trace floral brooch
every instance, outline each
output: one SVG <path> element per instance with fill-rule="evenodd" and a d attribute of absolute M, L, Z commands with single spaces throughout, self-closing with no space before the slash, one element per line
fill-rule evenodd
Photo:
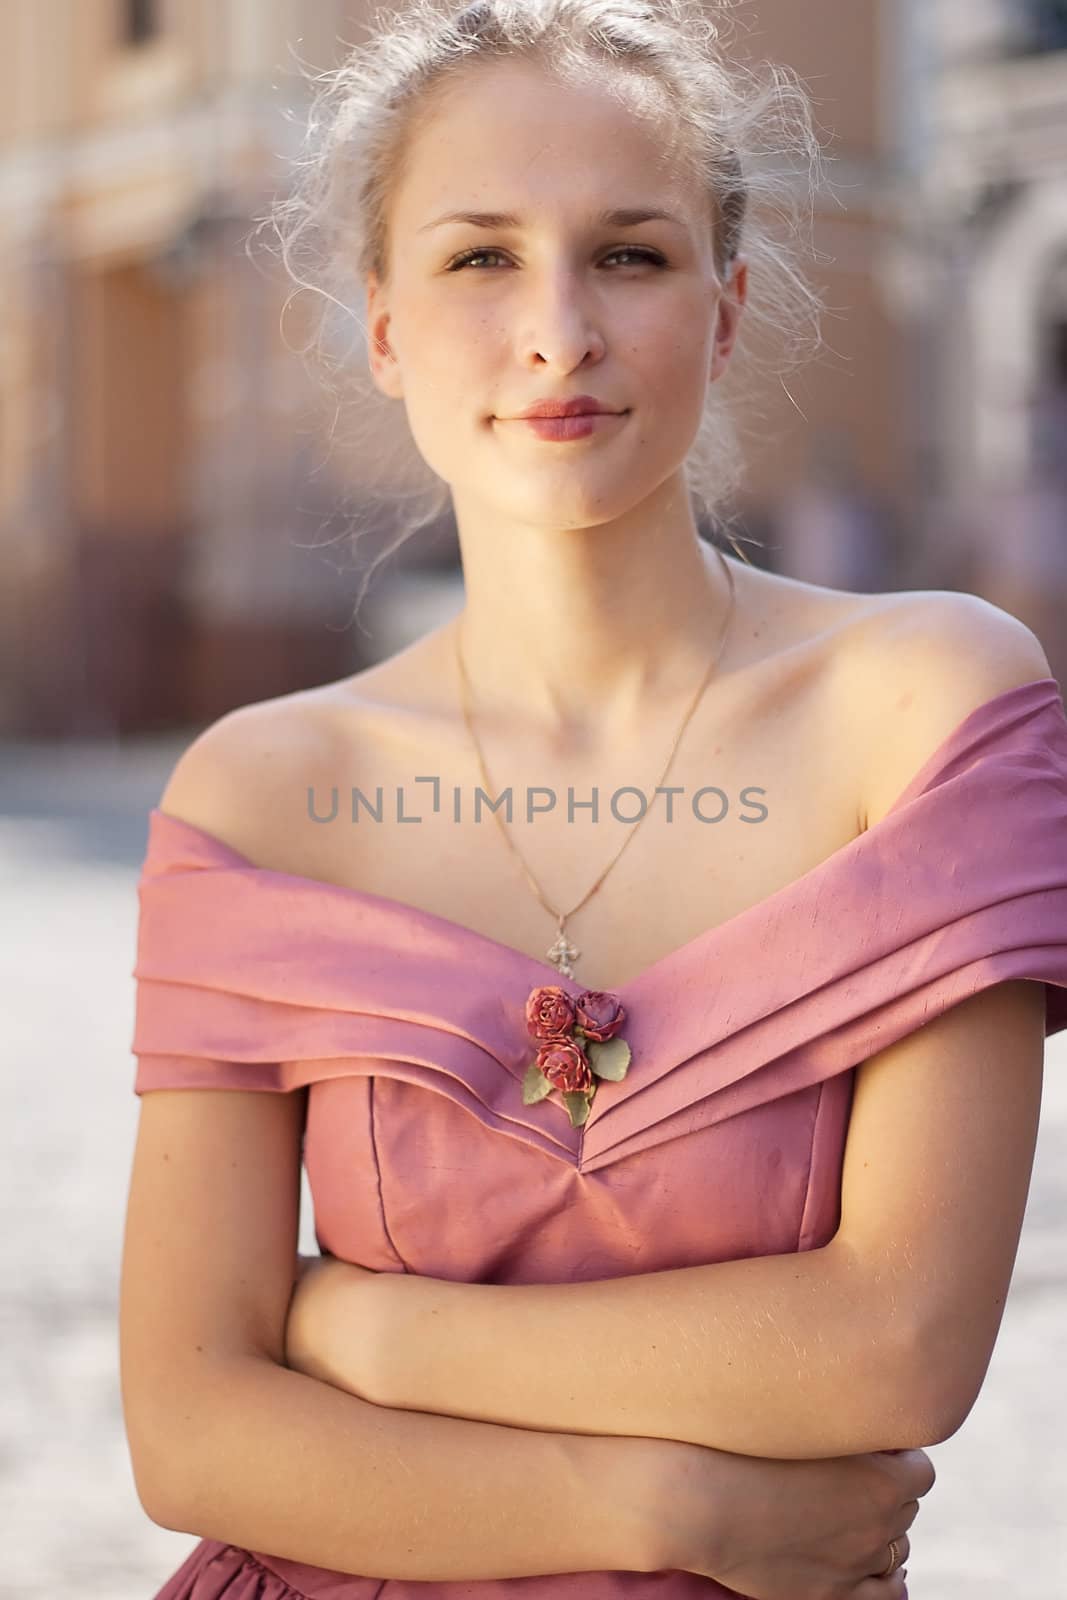
<path fill-rule="evenodd" d="M 619 1082 L 626 1074 L 631 1058 L 630 1046 L 617 1034 L 627 1014 L 615 995 L 604 991 L 585 991 L 574 1000 L 558 986 L 537 986 L 528 996 L 525 1015 L 528 1034 L 540 1045 L 535 1059 L 528 1067 L 522 1085 L 523 1104 L 532 1105 L 559 1088 L 573 1127 L 585 1123 L 596 1088 L 595 1077 Z"/>

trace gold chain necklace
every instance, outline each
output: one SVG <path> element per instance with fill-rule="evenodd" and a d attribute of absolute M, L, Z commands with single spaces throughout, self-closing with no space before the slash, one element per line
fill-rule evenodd
<path fill-rule="evenodd" d="M 555 966 L 562 976 L 574 977 L 573 963 L 583 953 L 567 940 L 565 922 L 581 909 L 602 884 L 641 825 L 647 812 L 640 817 L 607 867 L 581 901 L 568 912 L 562 913 L 549 904 L 510 837 L 498 811 L 494 808 L 493 813 L 509 849 L 515 857 L 539 902 L 557 921 L 557 938 L 546 954 L 547 960 Z M 655 787 L 659 788 L 668 772 L 683 734 L 721 657 L 735 608 L 736 588 L 733 572 L 720 549 L 715 546 L 729 585 L 729 598 L 717 648 L 679 728 L 665 766 Z M 463 661 L 460 640 L 460 628 L 458 622 L 455 632 L 455 651 L 461 686 L 461 701 L 465 722 L 479 762 L 485 791 L 489 795 L 491 787 L 481 747 L 471 721 L 468 701 L 469 684 Z"/>

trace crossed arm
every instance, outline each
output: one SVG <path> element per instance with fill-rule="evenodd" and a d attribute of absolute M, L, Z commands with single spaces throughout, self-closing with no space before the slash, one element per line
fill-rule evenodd
<path fill-rule="evenodd" d="M 841 1227 L 823 1249 L 576 1284 L 490 1285 L 381 1273 L 330 1260 L 298 1286 L 290 1312 L 290 1363 L 377 1404 L 534 1429 L 654 1437 L 769 1458 L 810 1459 L 940 1443 L 960 1426 L 980 1389 L 1000 1324 L 1021 1230 L 1036 1139 L 1044 1043 L 1044 988 L 1036 982 L 999 983 L 957 1005 L 857 1068 L 842 1186 Z"/>
<path fill-rule="evenodd" d="M 846 1250 L 829 1247 L 796 1255 L 760 1258 L 577 1284 L 500 1286 L 369 1271 L 332 1261 L 297 1292 L 308 1293 L 308 1322 L 288 1353 L 289 1363 L 377 1404 L 546 1431 L 675 1439 L 739 1453 L 782 1458 L 832 1456 L 932 1442 L 919 1436 L 909 1342 L 886 1329 L 874 1337 L 866 1314 L 871 1304 L 863 1270 Z"/>

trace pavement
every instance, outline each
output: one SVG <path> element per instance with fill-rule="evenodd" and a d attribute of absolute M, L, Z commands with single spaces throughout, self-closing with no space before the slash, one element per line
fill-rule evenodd
<path fill-rule="evenodd" d="M 4 1101 L 6 1214 L 16 1222 L 5 1235 L 0 1330 L 9 1378 L 0 1426 L 0 1487 L 7 1533 L 0 1600 L 150 1600 L 197 1540 L 152 1524 L 137 1499 L 128 1457 L 118 1374 L 117 1299 L 125 1209 L 139 1103 L 132 1091 L 133 966 L 136 936 L 136 882 L 145 846 L 147 816 L 190 733 L 123 743 L 0 745 L 0 891 L 4 908 L 0 996 L 6 1052 L 0 1086 Z M 1067 1589 L 1067 1182 L 1067 1031 L 1048 1042 L 1041 1130 L 1020 1250 L 997 1344 L 981 1395 L 961 1431 L 930 1451 L 938 1477 L 913 1527 L 908 1584 L 910 1600 L 1060 1600 Z M 300 1250 L 315 1251 L 310 1196 L 304 1176 Z"/>

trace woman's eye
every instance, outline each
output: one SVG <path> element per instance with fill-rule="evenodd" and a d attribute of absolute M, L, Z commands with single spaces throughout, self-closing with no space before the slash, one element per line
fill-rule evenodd
<path fill-rule="evenodd" d="M 664 258 L 656 251 L 643 247 L 621 247 L 609 253 L 605 259 L 621 256 L 631 256 L 660 266 L 665 265 Z M 452 262 L 447 270 L 456 271 L 476 260 L 491 257 L 503 258 L 503 252 L 494 249 L 483 248 L 469 250 L 458 257 Z"/>

